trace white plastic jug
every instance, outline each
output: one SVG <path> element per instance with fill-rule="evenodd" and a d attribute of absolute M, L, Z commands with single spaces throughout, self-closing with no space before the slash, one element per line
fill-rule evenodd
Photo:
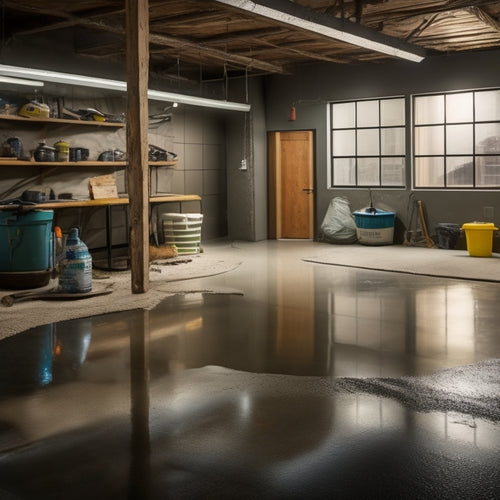
<path fill-rule="evenodd" d="M 59 279 L 59 286 L 62 291 L 68 293 L 82 293 L 92 291 L 92 258 L 86 245 L 80 240 L 78 228 L 71 228 L 66 242 L 65 257 L 61 262 L 61 273 Z"/>

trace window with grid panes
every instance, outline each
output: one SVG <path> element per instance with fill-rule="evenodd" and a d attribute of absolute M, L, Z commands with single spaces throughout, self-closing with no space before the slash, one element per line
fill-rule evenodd
<path fill-rule="evenodd" d="M 459 189 L 500 188 L 500 88 L 429 95 L 418 95 L 413 97 L 414 179 L 414 188 Z"/>
<path fill-rule="evenodd" d="M 330 103 L 331 135 L 331 158 L 330 187 L 405 187 L 405 124 L 405 97 L 389 98 Z"/>

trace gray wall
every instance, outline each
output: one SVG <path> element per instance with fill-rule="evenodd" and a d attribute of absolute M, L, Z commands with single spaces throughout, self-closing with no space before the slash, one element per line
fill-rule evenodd
<path fill-rule="evenodd" d="M 171 176 L 171 182 L 166 182 L 166 191 L 183 194 L 199 194 L 202 198 L 203 214 L 202 239 L 212 239 L 227 236 L 227 215 L 226 204 L 227 192 L 226 169 L 226 159 L 225 112 L 210 109 L 181 107 L 180 113 L 176 110 L 173 118 L 174 134 L 174 141 L 173 150 L 178 154 L 180 159 L 177 168 L 167 173 Z M 196 212 L 200 209 L 197 203 L 193 203 L 191 207 L 185 205 L 186 211 Z"/>
<path fill-rule="evenodd" d="M 316 131 L 316 227 L 321 224 L 330 201 L 334 196 L 346 196 L 355 210 L 369 205 L 369 195 L 367 189 L 327 189 L 327 172 L 329 161 L 327 154 L 328 127 L 326 111 L 328 101 L 413 94 L 500 86 L 500 51 L 489 51 L 472 55 L 436 56 L 429 57 L 419 64 L 401 61 L 393 61 L 381 64 L 337 65 L 320 64 L 306 66 L 291 76 L 271 76 L 266 79 L 266 130 L 288 130 L 311 129 Z M 485 222 L 484 207 L 493 207 L 496 221 L 500 218 L 500 197 L 498 192 L 492 191 L 470 192 L 418 190 L 416 197 L 425 203 L 431 228 L 439 222 L 463 223 L 481 220 Z M 374 189 L 372 193 L 375 205 L 395 210 L 400 221 L 405 225 L 411 182 L 411 158 L 408 154 L 407 169 L 407 189 Z M 295 102 L 297 118 L 294 122 L 288 121 L 290 107 Z"/>
<path fill-rule="evenodd" d="M 227 202 L 228 210 L 228 234 L 230 239 L 256 241 L 267 238 L 267 174 L 266 133 L 264 90 L 260 77 L 248 80 L 248 97 L 253 109 L 248 113 L 233 113 L 227 116 L 227 152 L 228 198 Z M 235 93 L 234 99 L 246 100 L 246 84 L 244 80 L 231 82 Z M 247 170 L 241 170 L 241 160 L 246 160 Z"/>

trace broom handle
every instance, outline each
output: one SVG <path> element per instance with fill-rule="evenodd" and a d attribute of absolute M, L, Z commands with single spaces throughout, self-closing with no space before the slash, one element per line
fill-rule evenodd
<path fill-rule="evenodd" d="M 435 246 L 434 242 L 430 237 L 428 232 L 425 218 L 423 208 L 423 202 L 420 200 L 418 200 L 418 209 L 424 235 L 426 241 L 427 247 L 431 248 Z"/>

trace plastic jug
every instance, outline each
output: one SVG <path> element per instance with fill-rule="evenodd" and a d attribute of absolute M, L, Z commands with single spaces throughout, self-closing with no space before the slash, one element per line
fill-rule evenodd
<path fill-rule="evenodd" d="M 65 253 L 65 257 L 61 262 L 61 273 L 59 279 L 59 286 L 62 291 L 68 293 L 84 293 L 92 290 L 92 258 L 85 243 L 80 240 L 78 228 L 75 227 L 70 229 L 66 243 Z"/>

